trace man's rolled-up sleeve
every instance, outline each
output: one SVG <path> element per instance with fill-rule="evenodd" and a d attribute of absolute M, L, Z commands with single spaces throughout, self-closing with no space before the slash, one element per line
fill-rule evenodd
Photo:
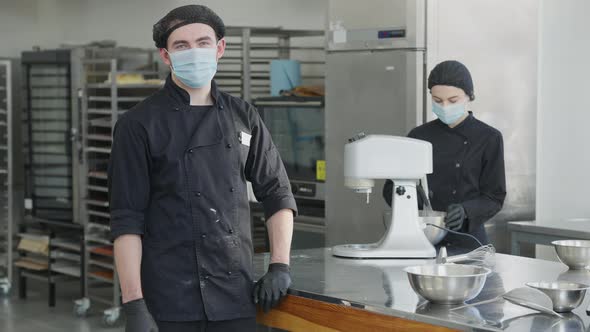
<path fill-rule="evenodd" d="M 111 236 L 113 240 L 122 235 L 129 234 L 143 235 L 145 231 L 145 220 L 144 215 L 149 203 L 150 191 L 149 160 L 149 152 L 146 132 L 141 124 L 123 116 L 115 125 L 111 155 L 108 168 L 108 183 L 111 220 Z"/>
<path fill-rule="evenodd" d="M 280 210 L 285 209 L 291 209 L 296 217 L 297 213 L 297 208 L 295 200 L 291 191 L 290 183 L 284 166 L 278 151 L 272 140 L 271 135 L 256 111 L 254 109 L 252 112 L 252 135 L 248 157 L 245 168 L 246 179 L 252 183 L 254 193 L 258 201 L 262 203 L 265 213 L 267 219 Z"/>

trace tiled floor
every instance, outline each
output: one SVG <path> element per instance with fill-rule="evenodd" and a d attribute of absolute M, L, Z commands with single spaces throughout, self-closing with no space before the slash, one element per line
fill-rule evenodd
<path fill-rule="evenodd" d="M 17 294 L 18 290 L 13 287 L 11 297 L 0 297 L 0 332 L 39 332 L 43 331 L 54 332 L 91 332 L 124 332 L 123 325 L 109 328 L 102 325 L 102 312 L 107 306 L 92 307 L 87 318 L 76 317 L 73 313 L 73 301 L 79 297 L 79 293 L 75 291 L 79 289 L 78 283 L 57 284 L 57 302 L 55 308 L 49 308 L 47 302 L 47 290 L 39 283 L 31 283 L 26 300 L 19 300 Z"/>

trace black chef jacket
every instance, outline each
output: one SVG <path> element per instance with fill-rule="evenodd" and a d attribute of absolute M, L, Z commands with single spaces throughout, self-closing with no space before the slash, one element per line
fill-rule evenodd
<path fill-rule="evenodd" d="M 142 235 L 143 255 L 141 265 L 141 279 L 143 292 L 148 308 L 156 320 L 167 321 L 226 320 L 255 316 L 255 306 L 252 300 L 253 285 L 251 225 L 246 180 L 252 182 L 255 195 L 264 207 L 267 218 L 282 209 L 292 209 L 296 214 L 296 206 L 284 166 L 267 130 L 254 107 L 242 100 L 221 92 L 213 81 L 212 88 L 213 106 L 209 108 L 189 106 L 189 94 L 174 83 L 169 76 L 164 87 L 120 117 L 116 125 L 108 173 L 111 216 L 111 234 L 113 239 L 126 233 Z"/>
<path fill-rule="evenodd" d="M 484 245 L 490 242 L 483 224 L 501 210 L 506 194 L 503 142 L 502 134 L 494 128 L 476 119 L 470 111 L 469 115 L 458 127 L 452 128 L 437 119 L 413 129 L 407 136 L 430 142 L 433 147 L 433 173 L 427 176 L 429 189 L 432 193 L 431 202 L 432 208 L 436 211 L 446 211 L 449 205 L 457 203 L 462 204 L 466 212 L 467 218 L 461 231 L 472 235 L 479 239 Z M 472 249 L 477 247 L 477 243 L 469 238 L 449 233 L 441 244 L 449 246 L 455 246 Z M 383 191 L 384 197 L 390 204 L 391 200 L 392 181 L 388 180 Z"/>

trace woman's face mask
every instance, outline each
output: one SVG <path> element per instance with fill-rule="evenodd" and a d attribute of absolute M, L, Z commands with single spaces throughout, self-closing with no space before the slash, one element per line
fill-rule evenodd
<path fill-rule="evenodd" d="M 467 113 L 466 108 L 466 101 L 463 101 L 452 104 L 448 104 L 448 105 L 444 107 L 437 103 L 433 101 L 432 106 L 432 110 L 435 115 L 444 123 L 448 125 L 451 125 L 455 123 L 460 119 Z"/>
<path fill-rule="evenodd" d="M 459 120 L 467 114 L 466 106 L 470 99 L 462 89 L 452 86 L 440 85 L 436 85 L 431 88 L 432 102 L 432 112 L 444 123 L 450 126 L 457 123 Z"/>
<path fill-rule="evenodd" d="M 217 48 L 192 48 L 187 50 L 177 51 L 172 53 L 168 52 L 170 57 L 172 70 L 177 78 L 187 86 L 193 88 L 200 88 L 207 85 L 213 78 L 217 70 Z"/>

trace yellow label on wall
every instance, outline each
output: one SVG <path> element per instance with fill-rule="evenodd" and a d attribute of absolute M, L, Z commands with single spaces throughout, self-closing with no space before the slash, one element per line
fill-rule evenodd
<path fill-rule="evenodd" d="M 316 163 L 316 179 L 319 180 L 325 181 L 326 179 L 326 161 L 324 160 L 317 160 Z"/>

